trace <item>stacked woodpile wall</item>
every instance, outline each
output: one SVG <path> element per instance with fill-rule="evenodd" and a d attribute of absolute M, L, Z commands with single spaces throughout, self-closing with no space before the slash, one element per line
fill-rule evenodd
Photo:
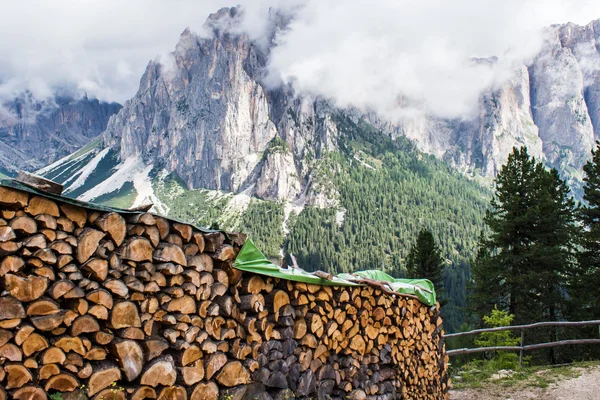
<path fill-rule="evenodd" d="M 414 299 L 386 294 L 373 287 L 338 287 L 310 285 L 246 273 L 233 269 L 233 261 L 245 239 L 241 234 L 203 233 L 190 226 L 149 214 L 122 214 L 91 210 L 0 186 L 0 399 L 46 399 L 52 392 L 61 392 L 64 399 L 249 399 L 447 399 L 446 355 L 441 338 L 439 307 L 428 307 Z"/>

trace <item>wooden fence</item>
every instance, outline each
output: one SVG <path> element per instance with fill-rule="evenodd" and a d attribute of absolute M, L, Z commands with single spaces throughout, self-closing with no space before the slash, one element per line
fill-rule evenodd
<path fill-rule="evenodd" d="M 448 356 L 462 355 L 490 351 L 519 351 L 519 364 L 521 367 L 524 352 L 538 349 L 569 345 L 592 344 L 600 344 L 600 339 L 579 339 L 565 340 L 550 342 L 527 345 L 524 344 L 525 338 L 525 331 L 529 329 L 545 327 L 570 327 L 579 326 L 600 325 L 600 320 L 589 320 L 591 321 L 558 322 L 541 322 L 525 325 L 520 325 L 490 328 L 478 329 L 470 331 L 444 335 L 444 339 L 453 338 L 491 332 L 496 332 L 509 330 L 516 331 L 520 331 L 521 335 L 520 346 L 502 346 L 456 349 L 447 351 Z"/>

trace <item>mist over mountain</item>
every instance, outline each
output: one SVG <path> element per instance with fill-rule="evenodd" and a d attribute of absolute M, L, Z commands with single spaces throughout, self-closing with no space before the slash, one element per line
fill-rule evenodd
<path fill-rule="evenodd" d="M 31 92 L 23 92 L 11 100 L 0 103 L 0 171 L 6 175 L 14 175 L 20 170 L 33 171 L 70 154 L 81 148 L 105 130 L 110 117 L 120 110 L 121 104 L 101 102 L 96 99 L 89 99 L 85 96 L 79 99 L 67 94 L 61 94 L 41 100 L 36 99 Z"/>

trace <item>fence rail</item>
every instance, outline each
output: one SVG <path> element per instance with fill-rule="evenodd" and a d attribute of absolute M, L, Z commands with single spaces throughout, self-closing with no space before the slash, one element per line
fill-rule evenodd
<path fill-rule="evenodd" d="M 564 327 L 600 325 L 600 320 L 591 320 L 589 321 L 575 321 L 571 322 L 565 321 L 540 322 L 526 325 L 520 325 L 480 329 L 470 331 L 444 335 L 444 339 L 452 338 L 490 332 L 495 332 L 511 330 L 520 330 L 521 334 L 520 346 L 501 346 L 491 347 L 469 348 L 455 349 L 447 351 L 448 356 L 462 355 L 490 351 L 519 351 L 519 365 L 522 365 L 523 355 L 524 352 L 539 349 L 570 345 L 591 344 L 600 344 L 600 339 L 579 339 L 565 340 L 527 345 L 524 344 L 525 338 L 525 331 L 529 329 L 555 326 Z"/>

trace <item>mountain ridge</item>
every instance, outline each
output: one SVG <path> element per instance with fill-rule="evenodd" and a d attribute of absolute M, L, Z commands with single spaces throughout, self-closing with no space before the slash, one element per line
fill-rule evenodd
<path fill-rule="evenodd" d="M 38 100 L 29 92 L 24 92 L 10 100 L 0 104 L 0 170 L 7 175 L 15 175 L 19 170 L 34 171 L 78 150 L 104 131 L 110 117 L 118 112 L 121 107 L 118 103 L 102 102 L 96 99 L 89 99 L 86 95 L 78 99 L 70 95 L 56 95 L 43 100 Z"/>

